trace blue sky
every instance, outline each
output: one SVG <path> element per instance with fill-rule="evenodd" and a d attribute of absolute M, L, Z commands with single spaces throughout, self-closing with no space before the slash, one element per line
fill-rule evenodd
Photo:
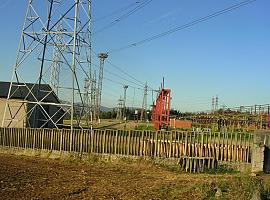
<path fill-rule="evenodd" d="M 270 27 L 269 14 L 270 0 L 258 0 L 250 4 L 210 20 L 189 28 L 150 42 L 140 46 L 109 54 L 109 61 L 116 65 L 142 82 L 147 82 L 153 88 L 158 88 L 163 76 L 165 77 L 165 86 L 172 89 L 172 107 L 184 111 L 190 111 L 207 110 L 211 108 L 211 100 L 212 96 L 218 95 L 220 100 L 219 104 L 231 107 L 242 105 L 246 105 L 270 103 L 270 87 L 267 79 L 270 73 Z M 154 0 L 143 8 L 111 27 L 99 33 L 93 35 L 93 47 L 95 52 L 106 52 L 146 38 L 192 21 L 239 2 L 238 0 L 206 0 L 202 1 L 196 0 Z M 23 21 L 27 4 L 27 0 L 1 0 L 0 7 L 1 44 L 0 49 L 0 80 L 9 80 L 11 76 L 11 68 L 15 61 Z M 138 87 L 143 87 L 133 84 L 134 80 L 106 63 L 104 75 L 103 97 L 102 104 L 106 106 L 116 106 L 118 97 L 123 93 L 122 85 L 110 81 L 107 79 Z M 100 18 L 135 2 L 135 0 L 93 0 L 93 20 Z M 127 91 L 127 106 L 141 106 L 143 91 L 129 87 Z M 97 21 L 93 23 L 93 33 L 115 20 L 125 11 Z M 148 104 L 152 102 L 152 93 L 149 91 Z M 99 60 L 95 59 L 94 63 L 98 64 Z M 114 72 L 118 77 L 110 73 Z"/>

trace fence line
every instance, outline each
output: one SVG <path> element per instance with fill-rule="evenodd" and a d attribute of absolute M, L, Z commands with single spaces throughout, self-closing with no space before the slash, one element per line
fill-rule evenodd
<path fill-rule="evenodd" d="M 27 149 L 35 149 L 50 150 L 85 153 L 112 154 L 137 156 L 148 157 L 179 158 L 184 168 L 190 169 L 190 166 L 195 169 L 197 164 L 210 167 L 215 165 L 215 161 L 244 162 L 251 162 L 251 157 L 252 135 L 248 133 L 211 132 L 179 131 L 157 131 L 117 130 L 92 130 L 81 129 L 71 131 L 67 129 L 31 129 L 9 128 L 0 128 L 0 145 L 8 147 L 15 147 Z"/>

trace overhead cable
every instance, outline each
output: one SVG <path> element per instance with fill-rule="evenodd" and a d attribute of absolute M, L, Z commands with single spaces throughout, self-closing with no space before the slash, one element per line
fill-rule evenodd
<path fill-rule="evenodd" d="M 127 10 L 135 6 L 137 4 L 141 2 L 137 1 L 135 2 L 134 2 L 123 7 L 114 11 L 113 11 L 110 13 L 106 15 L 105 15 L 93 20 L 93 22 L 101 21 L 102 20 L 117 14 Z"/>
<path fill-rule="evenodd" d="M 125 19 L 136 12 L 144 7 L 149 4 L 152 0 L 145 0 L 137 6 L 135 8 L 128 12 L 122 15 L 110 23 L 101 28 L 92 34 L 94 35 L 107 29 L 113 26 L 118 23 L 124 19 Z"/>
<path fill-rule="evenodd" d="M 113 53 L 117 52 L 134 47 L 136 47 L 149 42 L 156 39 L 163 37 L 164 37 L 171 34 L 188 28 L 198 24 L 204 22 L 221 15 L 239 8 L 256 1 L 257 0 L 246 0 L 239 3 L 233 5 L 224 9 L 217 11 L 211 14 L 201 18 L 197 19 L 193 21 L 180 26 L 174 28 L 169 30 L 147 38 L 134 43 L 129 44 L 125 46 L 115 49 L 110 50 L 108 53 Z"/>

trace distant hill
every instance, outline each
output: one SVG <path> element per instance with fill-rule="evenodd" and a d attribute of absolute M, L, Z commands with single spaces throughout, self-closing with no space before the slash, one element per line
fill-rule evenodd
<path fill-rule="evenodd" d="M 103 112 L 108 112 L 113 111 L 114 108 L 104 107 L 106 106 L 101 106 L 101 109 L 99 109 Z"/>
<path fill-rule="evenodd" d="M 101 106 L 101 110 L 102 112 L 106 112 L 113 111 L 114 108 L 110 108 L 105 106 Z M 70 104 L 70 102 L 64 100 L 60 100 L 62 104 L 63 103 Z M 80 103 L 75 103 L 75 106 L 81 107 L 83 105 Z"/>
<path fill-rule="evenodd" d="M 104 112 L 109 112 L 114 110 L 115 109 L 116 111 L 117 108 L 112 108 L 104 106 L 101 106 L 101 111 Z M 75 106 L 79 106 L 79 107 L 83 105 L 80 103 L 75 103 Z M 68 101 L 61 100 L 62 103 L 70 104 L 69 103 Z M 128 109 L 134 110 L 137 109 L 141 109 L 139 108 L 134 108 L 130 107 Z"/>

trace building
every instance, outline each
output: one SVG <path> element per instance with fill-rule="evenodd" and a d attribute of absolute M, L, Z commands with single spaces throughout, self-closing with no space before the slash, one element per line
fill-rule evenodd
<path fill-rule="evenodd" d="M 180 128 L 180 129 L 182 128 L 187 129 L 191 129 L 192 127 L 192 121 L 188 120 L 181 120 L 177 119 L 173 118 L 175 119 L 170 119 L 170 127 L 174 128 L 175 129 Z"/>
<path fill-rule="evenodd" d="M 13 83 L 12 88 L 10 94 L 10 99 L 7 105 L 7 99 L 10 86 L 10 82 L 0 82 L 0 124 L 4 127 L 29 128 L 61 128 L 63 124 L 64 110 L 58 105 L 53 104 L 60 104 L 60 101 L 49 85 L 45 84 L 21 83 Z M 38 101 L 43 103 L 37 104 Z M 5 109 L 6 105 L 8 107 Z M 3 122 L 4 115 L 5 117 Z"/>

